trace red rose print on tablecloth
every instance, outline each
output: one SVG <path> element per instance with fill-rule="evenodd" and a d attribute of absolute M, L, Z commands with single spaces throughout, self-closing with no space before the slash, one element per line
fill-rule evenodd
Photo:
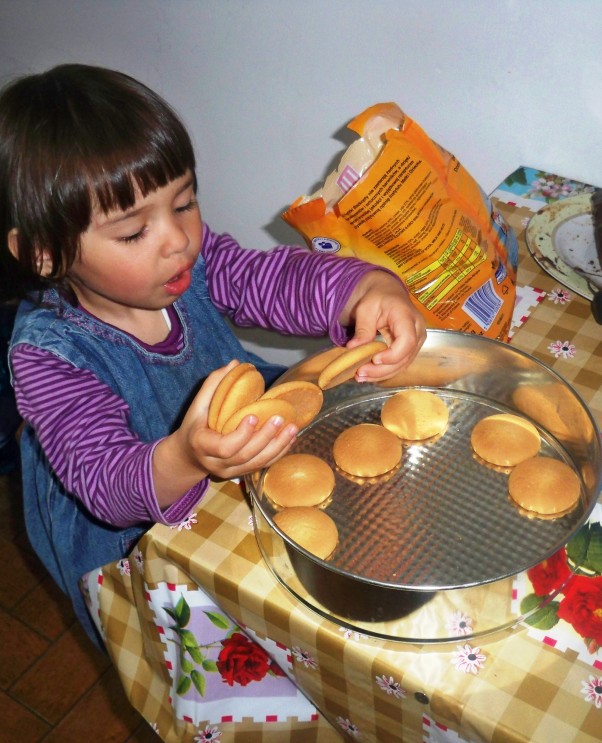
<path fill-rule="evenodd" d="M 546 596 L 558 590 L 567 580 L 571 574 L 567 561 L 566 549 L 563 548 L 527 572 L 533 588 L 534 592 L 537 596 Z"/>
<path fill-rule="evenodd" d="M 602 522 L 591 520 L 570 541 L 567 546 L 526 572 L 533 591 L 523 597 L 520 603 L 520 611 L 526 615 L 525 623 L 537 629 L 550 630 L 563 620 L 582 638 L 589 655 L 597 655 L 602 647 Z"/>
<path fill-rule="evenodd" d="M 597 577 L 575 576 L 566 589 L 564 597 L 558 608 L 558 617 L 570 623 L 580 635 L 589 641 L 590 653 L 602 647 L 602 576 Z"/>
<path fill-rule="evenodd" d="M 253 682 L 260 682 L 267 676 L 284 678 L 285 674 L 268 652 L 257 642 L 251 639 L 221 611 L 203 609 L 202 612 L 212 625 L 221 632 L 222 637 L 206 638 L 203 642 L 190 627 L 192 611 L 183 593 L 174 606 L 163 605 L 163 610 L 173 622 L 168 628 L 175 633 L 180 650 L 178 667 L 180 672 L 176 688 L 176 695 L 185 696 L 193 686 L 201 697 L 206 697 L 209 679 L 212 674 L 219 674 L 221 681 L 230 686 L 238 685 L 244 687 Z"/>
<path fill-rule="evenodd" d="M 586 701 L 598 709 L 602 708 L 602 677 L 599 672 L 602 667 L 602 504 L 598 503 L 594 508 L 587 523 L 572 537 L 567 546 L 518 578 L 515 585 L 520 596 L 519 608 L 530 631 L 543 642 L 561 652 L 571 651 L 577 654 L 579 660 L 592 666 L 594 671 L 581 680 L 581 691 Z"/>
<path fill-rule="evenodd" d="M 145 585 L 145 597 L 153 614 L 158 638 L 161 642 L 165 666 L 171 685 L 169 701 L 175 718 L 196 726 L 196 741 L 222 741 L 222 723 L 236 723 L 249 719 L 262 724 L 282 721 L 282 713 L 297 719 L 300 723 L 313 722 L 318 714 L 316 709 L 289 677 L 293 667 L 292 650 L 238 623 L 228 615 L 198 586 L 160 581 L 156 586 Z"/>
<path fill-rule="evenodd" d="M 259 681 L 264 678 L 269 671 L 282 675 L 282 671 L 272 661 L 266 652 L 258 645 L 239 632 L 235 632 L 228 638 L 221 641 L 223 647 L 219 654 L 216 664 L 221 677 L 230 687 L 236 683 L 244 686 L 253 681 Z"/>

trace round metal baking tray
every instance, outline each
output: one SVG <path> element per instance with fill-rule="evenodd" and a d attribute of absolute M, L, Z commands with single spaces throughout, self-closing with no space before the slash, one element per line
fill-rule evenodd
<path fill-rule="evenodd" d="M 426 344 L 410 369 L 385 387 L 347 383 L 327 392 L 321 414 L 301 432 L 293 450 L 321 456 L 336 472 L 335 492 L 325 509 L 339 527 L 339 545 L 329 561 L 321 561 L 292 542 L 272 521 L 275 509 L 262 493 L 263 472 L 246 481 L 252 497 L 257 538 L 266 562 L 281 583 L 308 607 L 356 631 L 388 639 L 426 642 L 453 639 L 449 616 L 461 614 L 471 617 L 479 634 L 498 630 L 522 620 L 511 600 L 513 578 L 558 551 L 585 522 L 595 503 L 600 484 L 601 461 L 599 436 L 593 418 L 575 392 L 546 366 L 508 345 L 475 336 L 448 331 L 429 331 Z M 529 407 L 528 416 L 538 428 L 542 442 L 541 455 L 559 458 L 573 468 L 583 483 L 579 502 L 571 512 L 556 519 L 527 518 L 509 498 L 507 489 L 508 469 L 491 467 L 475 458 L 470 443 L 471 430 L 479 419 L 498 412 L 528 414 L 516 407 L 517 388 L 562 392 L 563 415 L 571 425 L 560 429 L 547 410 L 543 416 Z M 363 422 L 380 423 L 380 409 L 387 398 L 409 385 L 439 394 L 451 411 L 446 433 L 431 441 L 405 445 L 401 465 L 394 473 L 360 483 L 337 471 L 332 455 L 332 444 L 341 430 Z M 295 366 L 285 377 L 295 377 Z"/>

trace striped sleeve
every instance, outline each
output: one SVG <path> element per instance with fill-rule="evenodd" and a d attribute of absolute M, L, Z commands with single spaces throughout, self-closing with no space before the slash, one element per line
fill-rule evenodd
<path fill-rule="evenodd" d="M 361 277 L 372 270 L 387 270 L 352 258 L 343 258 L 315 253 L 301 247 L 279 246 L 269 251 L 243 249 L 229 234 L 217 235 L 204 225 L 202 253 L 207 267 L 207 278 L 211 297 L 218 310 L 230 317 L 235 324 L 244 327 L 257 326 L 274 330 L 284 334 L 307 336 L 320 336 L 328 334 L 333 342 L 342 345 L 349 339 L 347 331 L 339 324 L 338 319 L 353 289 Z"/>
<path fill-rule="evenodd" d="M 163 511 L 159 507 L 154 490 L 152 474 L 152 455 L 157 442 L 142 443 L 128 426 L 128 405 L 88 370 L 78 369 L 50 352 L 24 344 L 14 347 L 11 356 L 16 400 L 21 416 L 32 426 L 52 469 L 66 489 L 80 499 L 90 513 L 104 522 L 123 527 L 145 522 L 176 524 L 185 518 L 206 488 L 206 482 L 200 483 Z"/>

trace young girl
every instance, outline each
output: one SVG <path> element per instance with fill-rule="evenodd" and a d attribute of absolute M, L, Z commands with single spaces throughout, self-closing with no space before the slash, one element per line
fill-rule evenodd
<path fill-rule="evenodd" d="M 14 387 L 20 414 L 26 423 L 21 438 L 24 502 L 28 533 L 33 546 L 59 585 L 71 596 L 78 617 L 92 637 L 95 633 L 78 585 L 83 573 L 125 556 L 151 523 L 176 524 L 186 517 L 206 489 L 209 475 L 230 479 L 267 466 L 290 448 L 298 429 L 276 417 L 255 432 L 256 419 L 250 415 L 234 432 L 223 436 L 207 428 L 208 405 L 220 379 L 233 364 L 251 360 L 270 384 L 283 370 L 245 351 L 226 324 L 224 314 L 237 325 L 270 328 L 282 333 L 314 336 L 329 335 L 333 342 L 351 347 L 370 340 L 384 328 L 392 344 L 358 372 L 358 380 L 383 380 L 411 361 L 425 338 L 424 324 L 397 277 L 362 262 L 313 254 L 306 249 L 281 246 L 269 252 L 243 250 L 231 236 L 215 234 L 202 221 L 196 195 L 195 159 L 190 139 L 178 117 L 160 97 L 136 80 L 115 71 L 82 65 L 65 65 L 12 82 L 0 97 L 0 300 L 22 297 L 9 352 Z"/>

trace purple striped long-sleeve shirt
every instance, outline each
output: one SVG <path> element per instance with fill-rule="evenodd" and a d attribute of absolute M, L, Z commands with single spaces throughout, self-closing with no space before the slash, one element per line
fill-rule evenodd
<path fill-rule="evenodd" d="M 161 511 L 155 495 L 152 474 L 152 455 L 157 442 L 142 443 L 128 425 L 128 404 L 89 371 L 77 368 L 48 351 L 21 343 L 13 348 L 11 358 L 16 398 L 20 413 L 32 426 L 54 471 L 66 488 L 80 499 L 91 513 L 103 521 L 122 527 L 146 521 L 175 524 L 184 519 L 207 487 L 207 481 L 200 482 L 169 507 Z M 337 320 L 358 280 L 374 267 L 360 261 L 313 254 L 303 248 L 278 247 L 271 251 L 243 250 L 230 235 L 216 235 L 205 224 L 202 251 L 206 264 L 209 291 L 216 307 L 240 326 L 257 326 L 295 335 L 319 336 L 328 333 L 335 343 L 343 344 L 348 336 Z"/>

